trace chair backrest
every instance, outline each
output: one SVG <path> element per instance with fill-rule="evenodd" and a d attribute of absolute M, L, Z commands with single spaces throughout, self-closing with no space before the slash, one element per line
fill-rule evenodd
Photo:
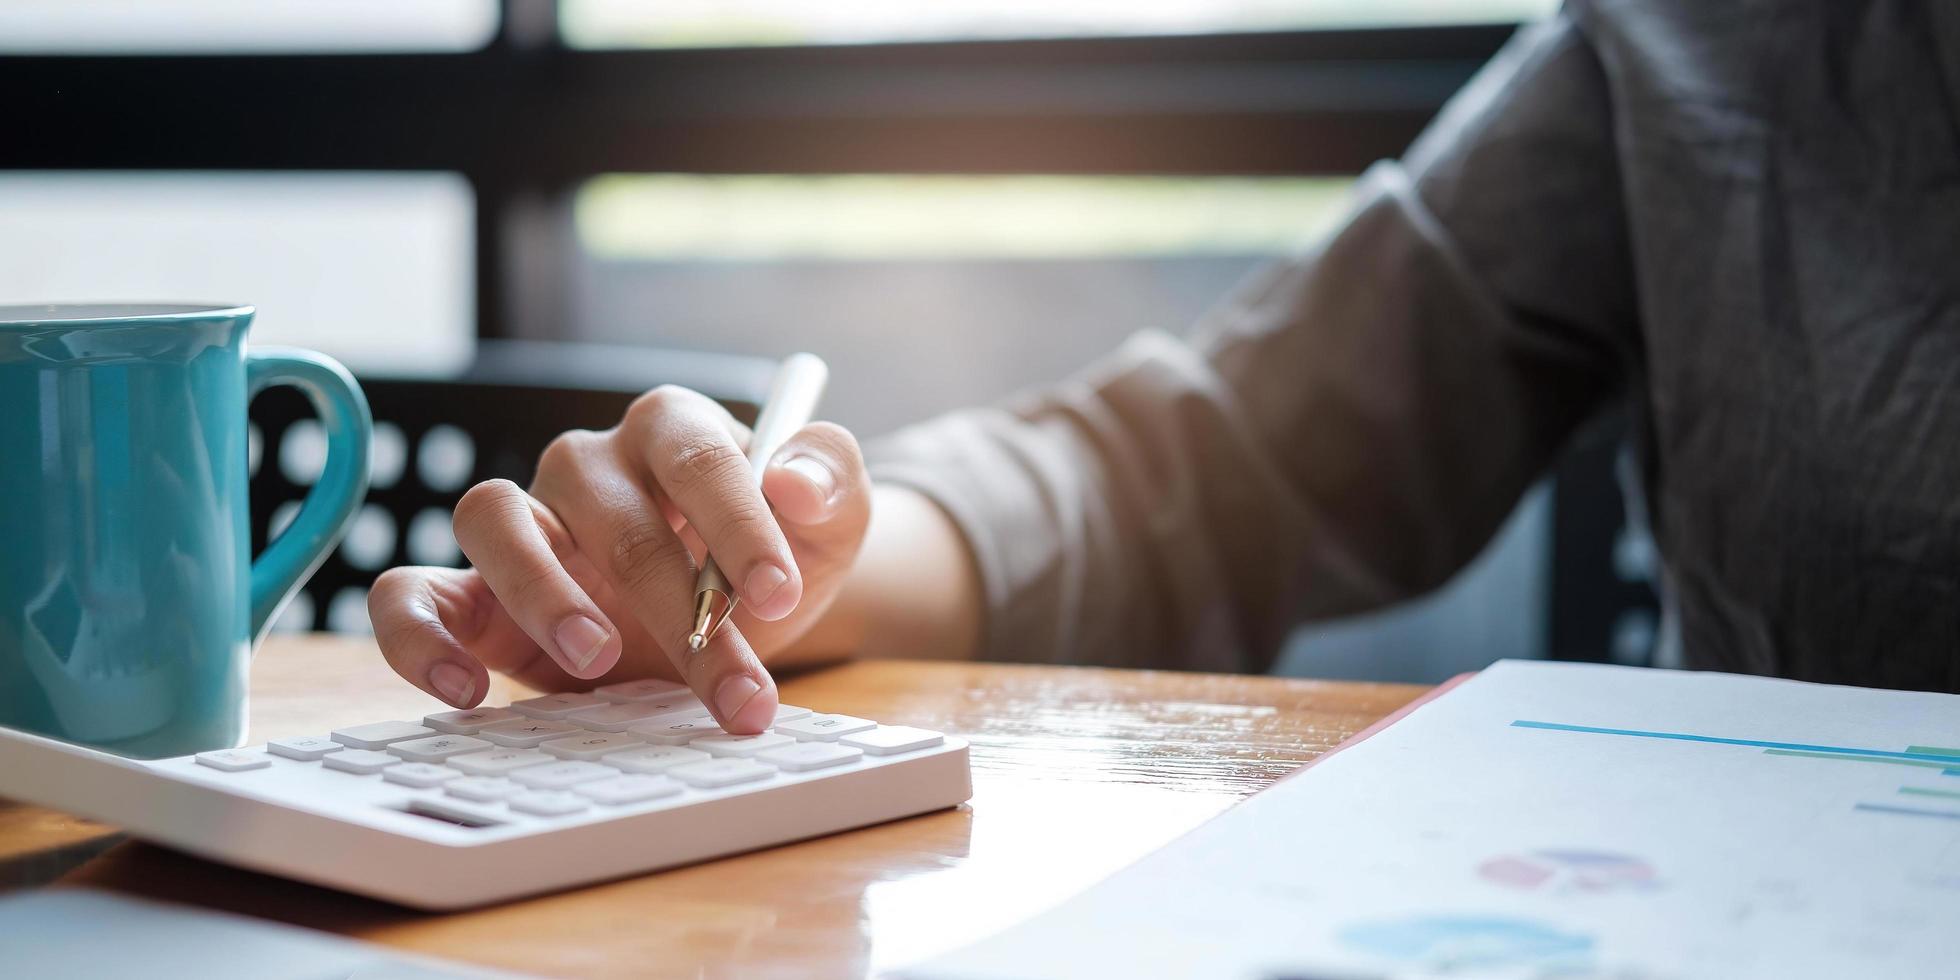
<path fill-rule="evenodd" d="M 502 477 L 526 485 L 547 442 L 566 429 L 611 427 L 639 393 L 664 383 L 683 384 L 713 396 L 744 422 L 752 421 L 774 366 L 765 359 L 646 349 L 486 341 L 473 365 L 450 377 L 361 377 L 375 420 L 372 487 L 351 531 L 281 618 L 280 629 L 365 629 L 365 592 L 382 570 L 400 564 L 463 565 L 450 528 L 450 514 L 463 493 L 478 481 Z M 324 437 L 303 397 L 291 388 L 263 392 L 251 405 L 252 440 L 251 515 L 255 554 L 289 520 L 318 473 L 324 456 Z"/>

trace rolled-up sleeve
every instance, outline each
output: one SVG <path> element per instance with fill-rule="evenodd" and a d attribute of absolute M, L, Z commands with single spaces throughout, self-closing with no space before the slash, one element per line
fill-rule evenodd
<path fill-rule="evenodd" d="M 1562 16 L 1522 32 L 1451 104 L 1399 164 L 1378 164 L 1360 180 L 1348 220 L 1307 254 L 1257 275 L 1186 337 L 1141 333 L 1102 363 L 1034 397 L 936 418 L 873 445 L 873 476 L 920 490 L 948 513 L 970 542 L 988 604 L 983 652 L 988 659 L 1264 671 L 1298 622 L 1381 606 L 1435 588 L 1476 554 L 1574 429 L 1618 395 L 1637 356 L 1630 270 L 1605 84 L 1585 38 Z"/>

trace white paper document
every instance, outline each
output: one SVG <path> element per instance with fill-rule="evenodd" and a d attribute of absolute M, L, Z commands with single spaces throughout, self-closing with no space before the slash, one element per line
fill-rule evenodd
<path fill-rule="evenodd" d="M 1645 978 L 1960 978 L 1960 696 L 1857 689 L 1742 676 L 1538 662 L 1501 662 L 1416 710 L 1404 719 L 1258 795 L 1061 906 L 981 943 L 915 966 L 906 976 L 971 980 L 1097 977 L 1353 978 L 1395 977 Z"/>

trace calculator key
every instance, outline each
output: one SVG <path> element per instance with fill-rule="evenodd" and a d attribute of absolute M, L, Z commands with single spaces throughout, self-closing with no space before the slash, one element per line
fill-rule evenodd
<path fill-rule="evenodd" d="M 290 738 L 270 740 L 266 745 L 266 751 L 275 755 L 302 761 L 312 761 L 344 748 L 342 744 L 326 736 L 300 736 Z"/>
<path fill-rule="evenodd" d="M 646 679 L 603 686 L 595 689 L 592 693 L 608 701 L 624 703 L 629 702 L 656 701 L 665 699 L 672 695 L 688 695 L 689 689 L 683 685 L 658 679 Z"/>
<path fill-rule="evenodd" d="M 535 749 L 508 748 L 451 757 L 446 764 L 471 775 L 484 776 L 497 776 L 518 769 L 555 762 L 555 758 Z"/>
<path fill-rule="evenodd" d="M 579 727 L 560 721 L 529 719 L 517 719 L 480 729 L 477 736 L 500 745 L 515 747 L 532 747 L 551 739 L 581 732 Z"/>
<path fill-rule="evenodd" d="M 387 751 L 409 761 L 418 762 L 439 762 L 452 756 L 491 749 L 495 747 L 492 743 L 481 739 L 463 735 L 439 735 L 431 737 L 390 744 Z"/>
<path fill-rule="evenodd" d="M 726 733 L 699 737 L 688 743 L 689 747 L 701 750 L 719 757 L 754 757 L 762 751 L 794 743 L 793 739 L 788 736 L 770 732 L 752 735 L 735 735 Z"/>
<path fill-rule="evenodd" d="M 712 717 L 686 717 L 678 720 L 662 719 L 631 727 L 628 732 L 650 743 L 661 745 L 679 745 L 686 744 L 695 738 L 705 735 L 725 734 Z"/>
<path fill-rule="evenodd" d="M 434 730 L 412 722 L 398 721 L 385 721 L 336 730 L 331 733 L 332 740 L 356 749 L 377 750 L 395 742 L 424 737 L 436 734 Z"/>
<path fill-rule="evenodd" d="M 443 788 L 446 794 L 478 802 L 490 802 L 503 799 L 523 791 L 523 787 L 507 778 L 487 776 L 462 776 L 446 783 Z"/>
<path fill-rule="evenodd" d="M 843 744 L 862 749 L 869 754 L 877 756 L 898 754 L 936 746 L 943 744 L 944 738 L 941 733 L 903 726 L 882 726 L 873 730 L 844 736 L 839 740 Z"/>
<path fill-rule="evenodd" d="M 553 816 L 573 813 L 587 808 L 589 804 L 586 799 L 573 793 L 556 791 L 533 791 L 519 794 L 508 799 L 512 810 L 543 816 Z"/>
<path fill-rule="evenodd" d="M 779 704 L 773 723 L 780 723 L 806 717 L 814 713 L 812 709 L 793 705 Z"/>
<path fill-rule="evenodd" d="M 321 758 L 323 765 L 327 768 L 355 774 L 371 774 L 401 762 L 398 758 L 386 752 L 360 749 L 346 749 Z"/>
<path fill-rule="evenodd" d="M 508 708 L 498 707 L 481 707 L 473 709 L 455 710 L 427 715 L 422 722 L 428 727 L 447 734 L 475 735 L 481 728 L 513 719 L 524 717 Z"/>
<path fill-rule="evenodd" d="M 434 786 L 449 780 L 462 777 L 462 773 L 449 767 L 420 762 L 413 762 L 392 766 L 383 771 L 383 779 L 388 782 L 419 788 Z"/>
<path fill-rule="evenodd" d="M 812 741 L 808 742 L 793 742 L 789 745 L 764 751 L 757 756 L 758 760 L 775 766 L 783 770 L 795 772 L 815 770 L 857 761 L 864 754 L 861 749 L 831 742 Z"/>
<path fill-rule="evenodd" d="M 583 708 L 606 703 L 603 699 L 587 693 L 562 693 L 537 697 L 514 702 L 509 706 L 513 711 L 526 716 L 543 719 L 559 719 Z"/>
<path fill-rule="evenodd" d="M 680 783 L 664 775 L 624 775 L 608 779 L 580 784 L 574 788 L 573 792 L 599 803 L 607 805 L 624 805 L 676 794 L 683 788 Z"/>
<path fill-rule="evenodd" d="M 243 750 L 229 749 L 223 750 L 209 751 L 197 754 L 196 763 L 225 772 L 236 772 L 269 767 L 272 761 L 265 754 Z"/>
<path fill-rule="evenodd" d="M 696 698 L 689 697 L 675 697 L 650 702 L 608 703 L 579 710 L 562 720 L 587 729 L 605 732 L 621 732 L 636 724 L 669 717 L 708 716 L 708 712 Z"/>
<path fill-rule="evenodd" d="M 835 741 L 841 736 L 871 729 L 877 727 L 875 722 L 846 715 L 830 714 L 813 714 L 809 716 L 777 724 L 776 731 L 803 741 Z"/>
<path fill-rule="evenodd" d="M 705 752 L 680 746 L 656 745 L 642 745 L 637 748 L 614 752 L 604 756 L 599 760 L 604 764 L 630 773 L 655 774 L 664 772 L 676 766 L 694 762 L 706 761 L 714 757 Z"/>
<path fill-rule="evenodd" d="M 524 786 L 534 789 L 551 790 L 566 789 L 580 783 L 618 776 L 617 770 L 594 763 L 582 761 L 558 761 L 551 764 L 528 767 L 510 772 L 507 777 Z"/>
<path fill-rule="evenodd" d="M 707 761 L 678 766 L 668 771 L 668 775 L 698 788 L 715 788 L 768 778 L 776 772 L 774 768 L 751 759 L 733 758 L 715 758 Z"/>
<path fill-rule="evenodd" d="M 608 733 L 589 732 L 578 735 L 559 738 L 540 744 L 540 750 L 561 759 L 595 761 L 609 752 L 616 752 L 624 749 L 645 747 L 645 743 L 629 735 Z"/>

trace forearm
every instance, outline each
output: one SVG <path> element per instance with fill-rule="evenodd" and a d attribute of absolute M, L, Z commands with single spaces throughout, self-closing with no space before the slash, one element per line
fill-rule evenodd
<path fill-rule="evenodd" d="M 861 549 L 837 599 L 806 635 L 769 661 L 776 665 L 792 665 L 852 658 L 893 658 L 972 659 L 979 649 L 984 606 L 979 579 L 966 540 L 946 514 L 924 496 L 906 487 L 883 484 L 875 486 L 871 522 Z"/>

